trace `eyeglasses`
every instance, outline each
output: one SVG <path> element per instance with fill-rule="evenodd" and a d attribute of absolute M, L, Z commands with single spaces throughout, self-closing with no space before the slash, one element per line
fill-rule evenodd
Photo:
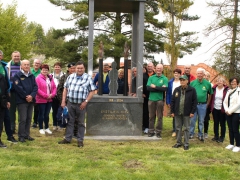
<path fill-rule="evenodd" d="M 180 81 L 185 81 L 185 79 L 180 79 Z"/>

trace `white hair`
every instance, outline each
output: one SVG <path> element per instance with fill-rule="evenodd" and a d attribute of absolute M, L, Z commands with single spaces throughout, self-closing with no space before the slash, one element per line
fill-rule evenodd
<path fill-rule="evenodd" d="M 201 73 L 205 74 L 205 69 L 201 68 L 199 68 L 195 71 L 198 72 L 203 72 Z"/>

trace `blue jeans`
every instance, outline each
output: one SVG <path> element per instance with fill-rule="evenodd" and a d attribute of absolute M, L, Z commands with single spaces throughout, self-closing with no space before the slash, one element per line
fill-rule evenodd
<path fill-rule="evenodd" d="M 44 103 L 38 104 L 39 110 L 38 121 L 39 125 L 39 129 L 43 129 L 43 121 L 45 125 L 45 129 L 49 128 L 49 114 L 51 109 L 52 103 L 50 102 L 46 102 L 48 103 Z"/>
<path fill-rule="evenodd" d="M 203 135 L 204 119 L 206 114 L 207 104 L 198 104 L 197 107 L 197 109 L 195 113 L 194 112 L 194 117 L 191 118 L 190 131 L 190 135 L 193 136 L 194 134 L 195 128 L 197 117 L 198 115 L 198 123 L 199 127 L 198 128 L 199 130 L 198 135 L 199 137 L 203 136 Z"/>

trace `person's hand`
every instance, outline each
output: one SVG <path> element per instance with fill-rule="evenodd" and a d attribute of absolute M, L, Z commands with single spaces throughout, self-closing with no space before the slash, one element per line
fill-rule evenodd
<path fill-rule="evenodd" d="M 144 94 L 142 94 L 142 97 L 145 98 L 147 96 Z"/>
<path fill-rule="evenodd" d="M 10 102 L 7 102 L 7 108 L 10 109 Z"/>
<path fill-rule="evenodd" d="M 174 113 L 173 114 L 172 112 L 171 117 L 174 117 Z"/>
<path fill-rule="evenodd" d="M 50 94 L 47 99 L 49 100 L 52 99 L 52 94 Z"/>
<path fill-rule="evenodd" d="M 149 86 L 152 88 L 156 88 L 156 85 L 152 84 Z"/>
<path fill-rule="evenodd" d="M 232 115 L 227 112 L 229 111 L 225 111 L 226 115 L 229 115 L 227 116 Z"/>
<path fill-rule="evenodd" d="M 191 113 L 190 116 L 190 118 L 194 117 L 194 114 Z"/>
<path fill-rule="evenodd" d="M 27 95 L 29 96 L 26 96 L 26 101 L 28 102 L 32 102 L 33 99 L 31 95 Z"/>
<path fill-rule="evenodd" d="M 87 102 L 85 101 L 81 103 L 80 106 L 80 110 L 82 110 L 86 108 L 87 104 Z"/>
<path fill-rule="evenodd" d="M 170 105 L 170 104 L 167 104 L 168 108 L 172 107 Z"/>

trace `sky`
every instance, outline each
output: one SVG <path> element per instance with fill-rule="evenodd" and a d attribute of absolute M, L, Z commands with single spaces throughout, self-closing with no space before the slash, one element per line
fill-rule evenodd
<path fill-rule="evenodd" d="M 202 42 L 202 46 L 195 51 L 192 55 L 187 55 L 182 58 L 178 60 L 178 65 L 191 64 L 205 63 L 211 65 L 213 61 L 213 57 L 212 56 L 213 50 L 210 50 L 211 46 L 212 46 L 210 37 L 205 37 L 203 34 L 203 30 L 214 19 L 214 15 L 212 15 L 212 9 L 208 8 L 205 0 L 194 0 L 194 5 L 190 7 L 189 12 L 188 10 L 189 15 L 197 15 L 201 17 L 199 20 L 190 22 L 191 23 L 185 22 L 182 25 L 182 31 L 194 31 L 198 32 L 198 41 Z M 60 29 L 69 27 L 73 27 L 74 23 L 72 22 L 66 22 L 61 20 L 61 18 L 65 18 L 70 17 L 71 13 L 67 11 L 62 10 L 61 8 L 56 6 L 52 4 L 47 0 L 15 0 L 19 6 L 17 8 L 18 14 L 25 14 L 28 21 L 33 21 L 39 24 L 41 24 L 45 31 L 46 32 L 52 27 L 56 29 Z M 163 60 L 164 64 L 168 64 L 166 56 L 164 53 L 154 55 L 156 61 Z M 13 0 L 0 0 L 4 7 L 8 4 L 12 4 Z"/>

